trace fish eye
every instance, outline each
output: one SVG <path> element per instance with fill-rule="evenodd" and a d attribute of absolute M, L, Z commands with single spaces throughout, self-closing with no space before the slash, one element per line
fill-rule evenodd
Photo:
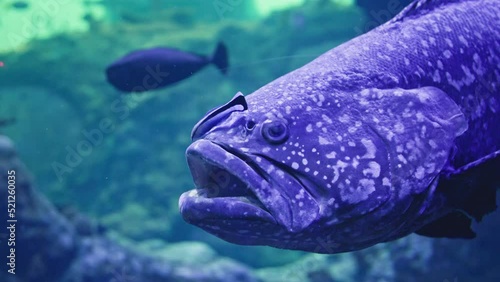
<path fill-rule="evenodd" d="M 284 142 L 288 139 L 289 135 L 288 128 L 286 124 L 284 122 L 280 121 L 268 121 L 263 124 L 261 132 L 265 140 L 266 139 L 269 143 L 276 144 L 280 144 Z"/>
<path fill-rule="evenodd" d="M 251 130 L 253 130 L 255 128 L 256 124 L 253 120 L 248 120 L 245 125 L 245 128 L 250 131 Z"/>

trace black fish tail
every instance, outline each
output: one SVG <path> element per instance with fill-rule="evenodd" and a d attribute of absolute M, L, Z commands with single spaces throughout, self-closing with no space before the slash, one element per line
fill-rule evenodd
<path fill-rule="evenodd" d="M 219 42 L 213 55 L 211 60 L 213 64 L 215 64 L 217 68 L 222 72 L 220 73 L 226 74 L 227 72 L 228 67 L 229 63 L 228 60 L 227 49 L 224 43 L 220 42 Z"/>

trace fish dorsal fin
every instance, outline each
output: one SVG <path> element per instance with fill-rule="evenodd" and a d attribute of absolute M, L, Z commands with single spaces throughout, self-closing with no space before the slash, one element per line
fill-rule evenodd
<path fill-rule="evenodd" d="M 433 10 L 441 6 L 449 4 L 455 2 L 462 1 L 460 0 L 415 0 L 405 8 L 388 23 L 399 22 L 397 21 L 402 21 L 407 18 L 421 15 Z"/>

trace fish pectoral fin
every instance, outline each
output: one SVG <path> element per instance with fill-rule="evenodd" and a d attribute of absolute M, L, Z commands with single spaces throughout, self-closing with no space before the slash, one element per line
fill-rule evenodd
<path fill-rule="evenodd" d="M 444 193 L 450 201 L 450 204 L 455 208 L 462 210 L 477 221 L 481 221 L 483 216 L 496 210 L 497 206 L 497 192 L 500 188 L 500 176 L 499 172 L 500 164 L 500 150 L 479 159 L 456 170 L 448 170 L 440 180 L 438 187 L 438 191 Z"/>
<path fill-rule="evenodd" d="M 454 238 L 471 239 L 476 237 L 476 234 L 471 228 L 472 219 L 467 216 L 461 212 L 455 211 L 440 218 L 424 226 L 415 232 L 416 234 L 429 237 L 438 238 Z"/>
<path fill-rule="evenodd" d="M 423 87 L 414 89 L 365 89 L 360 93 L 359 102 L 362 106 L 360 112 L 364 112 L 364 121 L 385 144 L 392 170 L 391 186 L 396 187 L 406 187 L 401 192 L 401 196 L 419 194 L 426 190 L 435 178 L 447 164 L 450 152 L 454 145 L 455 138 L 463 134 L 468 128 L 468 123 L 466 117 L 457 104 L 448 94 L 436 87 Z"/>

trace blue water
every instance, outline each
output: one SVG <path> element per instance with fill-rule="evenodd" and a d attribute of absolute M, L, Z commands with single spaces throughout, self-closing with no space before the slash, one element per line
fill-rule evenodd
<path fill-rule="evenodd" d="M 303 4 L 269 11 L 257 4 L 265 1 L 160 1 L 60 1 L 52 0 L 52 7 L 33 0 L 11 5 L 13 1 L 1 1 L 0 32 L 4 40 L 0 47 L 0 119 L 15 118 L 15 123 L 0 127 L 0 133 L 13 141 L 19 158 L 30 172 L 35 189 L 73 224 L 78 225 L 75 214 L 85 218 L 92 230 L 90 237 L 103 236 L 121 247 L 141 254 L 167 257 L 169 262 L 165 267 L 185 265 L 188 272 L 201 273 L 210 267 L 219 269 L 222 274 L 181 281 L 232 281 L 231 268 L 242 267 L 258 281 L 500 281 L 498 253 L 499 214 L 488 216 L 478 227 L 478 238 L 469 241 L 461 240 L 430 239 L 413 235 L 400 240 L 352 253 L 333 255 L 321 255 L 263 247 L 234 245 L 223 241 L 183 221 L 178 211 L 178 199 L 180 194 L 194 187 L 184 154 L 189 143 L 192 127 L 208 110 L 226 102 L 238 91 L 248 94 L 276 78 L 305 64 L 324 52 L 369 30 L 383 20 L 352 4 L 337 4 L 333 1 L 307 1 Z M 211 54 L 219 40 L 228 46 L 230 65 L 228 75 L 223 75 L 213 66 L 209 66 L 184 81 L 167 88 L 140 94 L 122 94 L 105 81 L 104 69 L 115 60 L 133 50 L 158 46 L 170 47 L 206 55 Z M 15 277 L 4 272 L 0 274 L 0 281 L 163 281 L 141 278 L 137 269 L 111 270 L 99 278 L 69 279 L 79 265 L 87 265 L 71 256 L 70 266 L 62 264 L 44 266 L 46 271 L 67 273 L 52 277 L 36 267 L 34 260 L 46 261 L 45 253 L 33 254 L 18 261 L 27 265 Z M 209 263 L 225 257 L 235 264 L 214 266 Z"/>

